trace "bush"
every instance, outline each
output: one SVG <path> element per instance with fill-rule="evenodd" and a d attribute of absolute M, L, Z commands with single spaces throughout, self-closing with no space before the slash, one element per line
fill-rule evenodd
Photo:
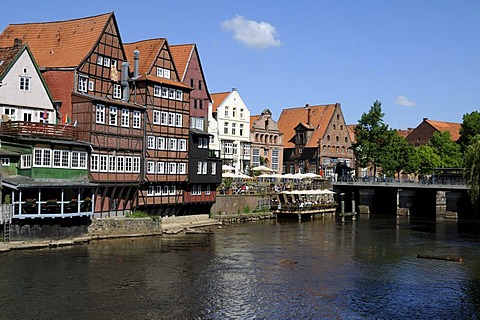
<path fill-rule="evenodd" d="M 251 212 L 249 206 L 248 205 L 243 208 L 243 213 L 247 214 Z"/>
<path fill-rule="evenodd" d="M 140 211 L 134 211 L 126 215 L 127 218 L 143 218 L 150 217 L 147 213 Z"/>

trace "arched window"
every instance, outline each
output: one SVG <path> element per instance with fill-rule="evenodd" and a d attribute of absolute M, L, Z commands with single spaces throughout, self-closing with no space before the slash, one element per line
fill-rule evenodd
<path fill-rule="evenodd" d="M 340 125 L 340 130 L 343 130 L 343 125 Z"/>
<path fill-rule="evenodd" d="M 336 141 L 339 142 L 339 136 L 336 136 Z"/>
<path fill-rule="evenodd" d="M 349 138 L 345 137 L 345 141 L 347 144 L 348 140 L 348 139 Z"/>
<path fill-rule="evenodd" d="M 334 123 L 333 125 L 333 130 L 335 130 L 336 129 L 336 125 Z"/>
<path fill-rule="evenodd" d="M 327 135 L 327 141 L 330 141 L 330 135 Z"/>

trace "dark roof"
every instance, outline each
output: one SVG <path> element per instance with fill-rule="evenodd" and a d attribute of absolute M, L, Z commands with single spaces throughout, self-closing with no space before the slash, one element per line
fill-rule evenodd
<path fill-rule="evenodd" d="M 37 187 L 47 188 L 70 187 L 93 187 L 97 186 L 97 185 L 86 180 L 57 179 L 33 179 L 29 177 L 18 175 L 14 175 L 12 176 L 3 176 L 2 181 L 2 186 L 17 190 L 17 189 Z"/>
<path fill-rule="evenodd" d="M 0 156 L 20 156 L 21 154 L 17 152 L 10 151 L 8 150 L 0 149 Z"/>

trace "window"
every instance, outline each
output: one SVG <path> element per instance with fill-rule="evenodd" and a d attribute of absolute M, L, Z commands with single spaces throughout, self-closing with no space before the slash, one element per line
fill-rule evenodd
<path fill-rule="evenodd" d="M 147 164 L 147 173 L 151 174 L 155 173 L 155 162 L 153 161 L 148 161 Z"/>
<path fill-rule="evenodd" d="M 53 153 L 53 166 L 56 167 L 69 167 L 69 152 L 66 150 L 54 150 Z"/>
<path fill-rule="evenodd" d="M 208 185 L 206 186 L 205 195 L 210 195 L 211 191 L 210 189 L 210 185 Z"/>
<path fill-rule="evenodd" d="M 47 149 L 34 149 L 34 166 L 45 167 L 50 167 L 51 163 L 51 150 Z"/>
<path fill-rule="evenodd" d="M 93 171 L 98 171 L 99 169 L 99 155 L 97 154 L 92 154 L 90 160 L 90 170 Z"/>
<path fill-rule="evenodd" d="M 172 174 L 176 174 L 177 172 L 177 166 L 175 162 L 170 162 L 169 165 L 169 173 Z"/>
<path fill-rule="evenodd" d="M 180 163 L 179 162 L 178 167 L 179 174 L 186 174 L 186 163 Z"/>
<path fill-rule="evenodd" d="M 207 173 L 207 162 L 202 162 L 202 174 L 206 175 Z"/>
<path fill-rule="evenodd" d="M 232 117 L 236 117 L 236 108 L 232 108 Z"/>
<path fill-rule="evenodd" d="M 252 166 L 255 167 L 260 165 L 260 149 L 258 148 L 253 148 L 252 151 Z"/>
<path fill-rule="evenodd" d="M 156 110 L 154 110 L 153 113 L 153 123 L 156 124 L 160 124 L 160 111 Z"/>
<path fill-rule="evenodd" d="M 176 151 L 177 149 L 177 139 L 175 138 L 169 138 L 169 145 L 168 150 Z"/>
<path fill-rule="evenodd" d="M 137 173 L 140 172 L 140 157 L 133 157 L 133 172 Z"/>
<path fill-rule="evenodd" d="M 30 91 L 30 78 L 25 76 L 20 76 L 20 90 L 23 91 Z"/>
<path fill-rule="evenodd" d="M 116 99 L 121 99 L 122 95 L 121 89 L 121 85 L 119 84 L 114 84 L 113 87 L 113 98 Z"/>
<path fill-rule="evenodd" d="M 155 195 L 161 195 L 162 193 L 162 187 L 158 185 L 156 187 Z"/>
<path fill-rule="evenodd" d="M 233 145 L 233 153 L 234 155 L 238 154 L 238 145 L 239 144 L 235 143 Z"/>
<path fill-rule="evenodd" d="M 168 88 L 164 87 L 160 88 L 162 89 L 162 98 L 168 98 Z"/>
<path fill-rule="evenodd" d="M 170 70 L 166 69 L 164 69 L 163 73 L 163 77 L 167 79 L 170 79 L 170 72 L 171 74 Z"/>
<path fill-rule="evenodd" d="M 163 68 L 157 67 L 156 74 L 158 77 L 163 77 L 164 72 Z"/>
<path fill-rule="evenodd" d="M 165 174 L 165 163 L 163 162 L 157 162 L 157 173 L 160 174 Z"/>
<path fill-rule="evenodd" d="M 124 166 L 125 162 L 125 157 L 123 156 L 117 156 L 117 172 L 124 172 L 125 168 Z"/>
<path fill-rule="evenodd" d="M 86 93 L 87 91 L 88 82 L 88 78 L 83 76 L 79 76 L 78 79 L 78 91 Z"/>
<path fill-rule="evenodd" d="M 202 90 L 202 80 L 198 80 L 198 89 L 201 90 Z"/>
<path fill-rule="evenodd" d="M 112 107 L 109 108 L 109 124 L 113 126 L 116 126 L 117 124 L 117 108 L 112 106 Z"/>
<path fill-rule="evenodd" d="M 99 170 L 102 172 L 107 172 L 107 166 L 108 156 L 106 155 L 100 155 L 100 163 Z"/>
<path fill-rule="evenodd" d="M 1 162 L 2 166 L 9 166 L 10 164 L 10 158 L 1 158 Z"/>
<path fill-rule="evenodd" d="M 244 117 L 244 110 L 242 107 L 240 110 L 240 118 L 243 119 Z"/>
<path fill-rule="evenodd" d="M 225 117 L 229 117 L 229 108 L 227 105 L 224 110 L 224 115 Z"/>
<path fill-rule="evenodd" d="M 186 151 L 186 139 L 178 139 L 178 147 L 179 151 Z"/>
<path fill-rule="evenodd" d="M 23 121 L 30 122 L 32 121 L 32 114 L 28 112 L 27 112 L 23 114 Z M 40 119 L 43 121 L 46 119 Z"/>
<path fill-rule="evenodd" d="M 165 142 L 165 138 L 163 137 L 157 137 L 157 148 L 160 150 L 165 150 L 166 148 Z"/>
<path fill-rule="evenodd" d="M 202 172 L 202 163 L 203 162 L 199 161 L 197 163 L 197 174 L 201 174 Z"/>
<path fill-rule="evenodd" d="M 175 99 L 175 89 L 170 89 L 172 88 L 168 89 L 168 94 L 169 94 L 168 98 L 171 99 Z"/>
<path fill-rule="evenodd" d="M 103 56 L 99 55 L 97 57 L 97 64 L 99 65 L 103 65 Z"/>
<path fill-rule="evenodd" d="M 133 111 L 133 115 L 132 124 L 133 128 L 140 128 L 141 124 L 141 115 L 140 111 L 136 110 Z"/>
<path fill-rule="evenodd" d="M 154 87 L 154 96 L 159 97 L 161 96 L 161 87 L 156 85 Z"/>
<path fill-rule="evenodd" d="M 216 175 L 216 163 L 214 162 L 212 163 L 211 164 L 211 175 Z"/>
<path fill-rule="evenodd" d="M 192 187 L 191 194 L 192 195 L 197 195 L 197 185 L 193 185 Z"/>
<path fill-rule="evenodd" d="M 103 105 L 96 105 L 96 123 L 103 124 L 105 123 L 105 106 Z"/>
<path fill-rule="evenodd" d="M 164 186 L 163 189 L 163 195 L 168 195 L 169 191 L 169 187 L 168 186 Z"/>
<path fill-rule="evenodd" d="M 108 157 L 108 171 L 111 172 L 115 172 L 117 168 L 116 163 L 116 156 L 110 155 Z"/>
<path fill-rule="evenodd" d="M 25 155 L 21 155 L 21 159 L 20 168 L 22 169 L 31 168 L 32 164 L 32 156 L 31 154 L 27 154 Z"/>
<path fill-rule="evenodd" d="M 193 89 L 195 86 L 195 80 L 194 79 L 190 79 L 190 85 Z"/>
<path fill-rule="evenodd" d="M 168 126 L 174 126 L 175 124 L 175 113 L 168 113 Z"/>
<path fill-rule="evenodd" d="M 250 156 L 250 145 L 248 144 L 244 144 L 243 147 L 243 155 L 246 156 Z"/>
<path fill-rule="evenodd" d="M 126 157 L 125 158 L 125 172 L 132 172 L 133 170 L 133 158 L 130 156 Z"/>
<path fill-rule="evenodd" d="M 244 124 L 240 124 L 239 127 L 239 136 L 243 136 Z"/>
<path fill-rule="evenodd" d="M 154 196 L 155 192 L 155 187 L 153 186 L 148 186 L 147 192 L 147 196 Z"/>
<path fill-rule="evenodd" d="M 86 169 L 87 165 L 86 161 L 86 157 L 87 153 L 86 152 L 72 151 L 71 156 L 71 168 L 80 169 Z"/>
<path fill-rule="evenodd" d="M 278 170 L 279 168 L 279 150 L 277 149 L 273 149 L 272 152 L 272 169 L 274 170 Z"/>
<path fill-rule="evenodd" d="M 233 153 L 233 143 L 231 142 L 225 142 L 224 147 L 224 153 L 230 155 Z"/>
<path fill-rule="evenodd" d="M 147 139 L 147 148 L 150 149 L 155 149 L 155 137 L 153 136 L 148 136 Z"/>
<path fill-rule="evenodd" d="M 231 134 L 234 135 L 236 134 L 236 123 L 232 123 L 232 125 Z"/>
<path fill-rule="evenodd" d="M 182 101 L 183 97 L 183 92 L 180 90 L 176 90 L 176 100 Z"/>
<path fill-rule="evenodd" d="M 110 58 L 106 57 L 104 57 L 104 66 L 106 67 L 110 67 L 111 63 L 109 62 L 111 62 Z"/>
<path fill-rule="evenodd" d="M 203 109 L 203 100 L 199 100 L 198 102 L 199 104 L 199 109 Z"/>
<path fill-rule="evenodd" d="M 226 122 L 224 124 L 224 134 L 228 134 L 228 128 L 229 124 L 230 123 Z"/>
<path fill-rule="evenodd" d="M 129 125 L 129 110 L 127 109 L 122 109 L 122 113 L 121 122 L 122 127 L 128 127 Z"/>
<path fill-rule="evenodd" d="M 175 126 L 178 127 L 182 127 L 183 120 L 182 118 L 182 114 L 180 114 L 176 113 L 175 116 Z"/>
<path fill-rule="evenodd" d="M 90 91 L 94 91 L 94 81 L 89 81 L 88 84 L 88 90 Z"/>
<path fill-rule="evenodd" d="M 161 125 L 167 125 L 168 123 L 167 119 L 168 115 L 168 113 L 163 111 L 161 113 Z"/>

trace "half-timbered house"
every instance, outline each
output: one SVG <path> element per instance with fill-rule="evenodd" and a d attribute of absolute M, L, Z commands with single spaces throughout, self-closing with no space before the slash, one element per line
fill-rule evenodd
<path fill-rule="evenodd" d="M 221 182 L 221 163 L 219 152 L 210 148 L 210 140 L 214 136 L 208 133 L 208 111 L 211 104 L 211 100 L 206 81 L 201 64 L 196 44 L 183 44 L 181 45 L 171 45 L 170 49 L 181 80 L 184 84 L 192 88 L 190 95 L 190 127 L 189 150 L 188 184 L 184 194 L 184 204 L 192 208 L 191 213 L 202 213 L 209 212 L 216 198 L 216 188 Z"/>
<path fill-rule="evenodd" d="M 145 152 L 146 167 L 142 186 L 138 193 L 138 207 L 152 214 L 167 215 L 182 215 L 188 213 L 189 209 L 184 204 L 184 194 L 188 179 L 189 162 L 188 157 L 189 124 L 190 116 L 189 104 L 191 88 L 182 83 L 178 74 L 166 39 L 160 38 L 125 44 L 125 49 L 130 62 L 135 66 L 134 78 L 133 104 L 146 107 L 145 128 L 146 141 Z"/>
<path fill-rule="evenodd" d="M 119 210 L 127 210 L 131 208 L 141 185 L 141 160 L 143 151 L 144 105 L 139 105 L 131 102 L 129 68 L 114 13 L 108 13 L 91 17 L 62 21 L 39 23 L 15 24 L 8 25 L 0 36 L 0 46 L 4 46 L 17 38 L 28 44 L 40 68 L 54 99 L 62 103 L 58 111 L 58 119 L 77 128 L 79 139 L 91 143 L 90 180 L 99 185 L 95 197 L 95 212 L 114 214 Z"/>

